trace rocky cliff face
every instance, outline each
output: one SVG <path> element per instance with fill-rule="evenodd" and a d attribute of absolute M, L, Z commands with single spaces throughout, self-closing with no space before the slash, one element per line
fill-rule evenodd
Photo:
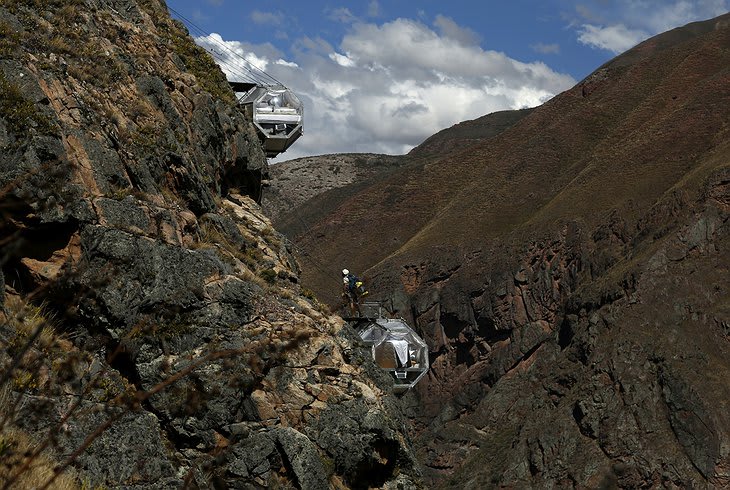
<path fill-rule="evenodd" d="M 730 155 L 728 46 L 730 29 L 728 15 L 705 22 L 692 24 L 649 40 L 600 68 L 580 84 L 538 108 L 502 132 L 463 151 L 454 151 L 445 133 L 435 142 L 449 152 L 392 173 L 387 180 L 366 180 L 294 240 L 320 264 L 344 264 L 351 255 L 364 256 L 358 267 L 372 277 L 370 292 L 388 302 L 415 325 L 431 346 L 432 368 L 427 379 L 401 401 L 408 407 L 417 453 L 431 482 L 446 488 L 523 487 L 723 487 L 729 485 L 728 385 L 730 344 L 728 334 L 728 183 Z M 325 296 L 327 274 L 305 263 L 305 273 Z"/>
<path fill-rule="evenodd" d="M 684 487 L 698 484 L 721 488 L 728 484 L 727 409 L 730 393 L 724 380 L 730 373 L 728 362 L 727 256 L 728 242 L 727 171 L 712 177 L 696 203 L 675 195 L 635 228 L 620 220 L 601 226 L 589 237 L 580 237 L 568 227 L 553 239 L 536 243 L 527 250 L 510 274 L 488 278 L 485 287 L 471 292 L 471 302 L 458 304 L 459 297 L 447 291 L 451 277 L 444 278 L 440 303 L 421 299 L 427 308 L 416 319 L 439 350 L 430 382 L 423 387 L 414 413 L 418 450 L 432 477 L 450 487 L 455 482 L 469 489 L 498 484 L 544 486 L 548 485 L 634 488 L 640 486 Z M 449 399 L 446 408 L 435 401 Z M 474 323 L 463 320 L 470 315 Z"/>
<path fill-rule="evenodd" d="M 419 474 L 399 410 L 388 393 L 388 382 L 370 364 L 340 319 L 329 316 L 299 284 L 299 271 L 287 245 L 257 205 L 268 167 L 255 133 L 239 111 L 222 73 L 157 0 L 102 0 L 35 2 L 5 1 L 0 4 L 0 225 L 2 314 L 0 365 L 2 415 L 0 446 L 5 464 L 0 479 L 9 485 L 41 486 L 54 472 L 38 479 L 32 470 L 42 460 L 61 465 L 73 482 L 108 488 L 252 487 L 317 488 L 418 486 Z M 50 451 L 38 456 L 21 448 L 27 439 Z"/>

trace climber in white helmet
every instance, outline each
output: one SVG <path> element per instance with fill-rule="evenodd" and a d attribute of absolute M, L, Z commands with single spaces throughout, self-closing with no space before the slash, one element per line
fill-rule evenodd
<path fill-rule="evenodd" d="M 343 297 L 349 300 L 351 312 L 354 316 L 357 313 L 360 317 L 360 306 L 359 308 L 360 298 L 368 293 L 365 288 L 362 280 L 353 274 L 347 269 L 342 269 L 343 291 Z"/>

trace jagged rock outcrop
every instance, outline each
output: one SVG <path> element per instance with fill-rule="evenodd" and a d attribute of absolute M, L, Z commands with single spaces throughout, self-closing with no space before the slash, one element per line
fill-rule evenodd
<path fill-rule="evenodd" d="M 727 335 L 728 165 L 730 158 L 728 59 L 730 21 L 726 15 L 658 35 L 606 64 L 578 85 L 530 112 L 508 129 L 461 152 L 452 151 L 447 131 L 433 142 L 450 152 L 379 179 L 355 182 L 347 198 L 330 203 L 329 210 L 293 240 L 314 263 L 304 263 L 304 274 L 324 298 L 337 270 L 357 250 L 356 268 L 370 276 L 371 297 L 383 299 L 416 326 L 431 348 L 432 369 L 416 389 L 402 400 L 409 413 L 417 453 L 431 484 L 445 488 L 526 487 L 723 487 L 728 485 L 727 385 L 729 344 Z M 307 216 L 306 204 L 296 212 Z"/>
<path fill-rule="evenodd" d="M 9 431 L 21 430 L 49 446 L 52 456 L 81 483 L 108 488 L 234 488 L 419 487 L 420 473 L 386 379 L 375 370 L 342 320 L 330 316 L 300 287 L 298 269 L 288 245 L 257 206 L 268 166 L 255 133 L 236 106 L 223 74 L 157 0 L 91 0 L 67 2 L 23 2 L 12 0 L 0 4 L 0 207 L 1 285 L 5 307 L 0 328 L 3 430 L 3 452 L 15 447 Z M 0 473 L 2 482 L 29 471 L 20 464 Z"/>

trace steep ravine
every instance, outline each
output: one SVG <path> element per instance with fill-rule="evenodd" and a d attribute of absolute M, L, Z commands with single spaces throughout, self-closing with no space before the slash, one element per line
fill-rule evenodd
<path fill-rule="evenodd" d="M 459 304 L 449 292 L 449 281 L 459 281 L 458 274 L 438 277 L 438 292 L 412 304 L 415 321 L 435 347 L 433 372 L 411 400 L 416 452 L 427 467 L 428 478 L 444 487 L 480 488 L 497 484 L 540 487 L 552 484 L 620 487 L 709 485 L 720 489 L 730 483 L 728 442 L 730 392 L 726 382 L 730 373 L 726 359 L 730 339 L 727 298 L 727 251 L 730 244 L 727 171 L 713 176 L 697 201 L 689 203 L 684 196 L 671 196 L 633 226 L 615 219 L 596 229 L 589 237 L 571 236 L 569 227 L 556 240 L 534 243 L 508 276 L 486 277 L 484 286 L 468 294 L 471 303 Z"/>
<path fill-rule="evenodd" d="M 268 169 L 258 139 L 238 108 L 222 73 L 157 0 L 86 0 L 38 2 L 7 0 L 0 5 L 0 236 L 1 255 L 0 372 L 0 441 L 4 463 L 0 483 L 16 486 L 41 486 L 58 463 L 73 485 L 89 488 L 411 488 L 420 486 L 420 470 L 411 449 L 400 408 L 389 391 L 388 380 L 376 370 L 344 323 L 329 314 L 300 286 L 299 271 L 286 241 L 274 230 L 257 203 Z M 49 450 L 29 466 L 24 446 L 45 443 Z"/>
<path fill-rule="evenodd" d="M 431 348 L 431 369 L 415 391 L 403 396 L 416 453 L 429 486 L 448 488 L 638 488 L 723 488 L 729 485 L 730 437 L 728 416 L 730 368 L 728 242 L 730 135 L 730 98 L 729 67 L 730 14 L 659 34 L 605 64 L 584 80 L 485 140 L 478 138 L 467 149 L 452 151 L 461 136 L 445 131 L 417 152 L 429 158 L 423 165 L 403 166 L 382 179 L 370 176 L 300 205 L 295 212 L 312 219 L 292 240 L 315 265 L 301 261 L 314 290 L 325 298 L 337 291 L 337 269 L 346 264 L 369 277 L 370 298 L 383 300 L 420 332 Z"/>

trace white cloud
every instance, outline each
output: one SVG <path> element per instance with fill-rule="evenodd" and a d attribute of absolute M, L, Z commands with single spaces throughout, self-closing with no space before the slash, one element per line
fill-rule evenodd
<path fill-rule="evenodd" d="M 296 67 L 296 64 L 282 59 L 283 53 L 269 43 L 258 45 L 253 45 L 236 41 L 224 41 L 219 34 L 214 33 L 204 37 L 199 37 L 195 39 L 197 43 L 206 49 L 214 57 L 229 80 L 234 81 L 244 81 L 251 76 L 249 72 L 250 65 L 260 70 L 268 70 L 270 64 L 292 67 Z"/>
<path fill-rule="evenodd" d="M 598 24 L 604 22 L 604 19 L 602 18 L 590 8 L 588 6 L 581 4 L 575 5 L 575 9 L 579 16 L 585 21 L 589 23 Z"/>
<path fill-rule="evenodd" d="M 457 41 L 465 45 L 478 45 L 480 41 L 480 36 L 474 31 L 468 28 L 459 26 L 453 19 L 439 14 L 435 18 L 434 23 L 441 35 Z"/>
<path fill-rule="evenodd" d="M 281 12 L 265 12 L 257 10 L 251 11 L 250 17 L 253 22 L 257 24 L 264 25 L 280 25 L 283 21 L 284 17 Z"/>
<path fill-rule="evenodd" d="M 579 42 L 596 48 L 619 53 L 654 35 L 691 22 L 708 19 L 726 13 L 730 8 L 730 0 L 615 0 L 611 2 L 594 2 L 590 8 L 582 4 L 576 5 L 575 10 L 581 20 L 572 23 L 576 28 Z"/>
<path fill-rule="evenodd" d="M 327 17 L 331 20 L 345 24 L 349 24 L 355 22 L 357 19 L 348 8 L 342 7 L 329 11 Z"/>
<path fill-rule="evenodd" d="M 297 63 L 284 60 L 285 59 L 279 59 L 273 63 L 276 63 L 274 64 L 295 68 L 299 68 L 299 66 Z"/>
<path fill-rule="evenodd" d="M 305 36 L 296 40 L 292 48 L 296 53 L 311 52 L 316 52 L 322 55 L 326 55 L 329 53 L 333 52 L 333 47 L 325 40 L 320 37 L 312 38 Z"/>
<path fill-rule="evenodd" d="M 726 0 L 684 0 L 676 1 L 670 2 L 662 2 L 646 8 L 641 5 L 633 5 L 633 15 L 636 21 L 642 24 L 652 33 L 658 33 L 695 21 L 711 18 L 726 13 L 730 8 L 730 3 Z"/>
<path fill-rule="evenodd" d="M 369 3 L 368 7 L 368 11 L 367 15 L 370 17 L 377 17 L 380 15 L 381 11 L 380 6 L 378 0 L 373 0 Z"/>
<path fill-rule="evenodd" d="M 579 31 L 578 41 L 582 43 L 597 48 L 611 51 L 616 54 L 618 54 L 634 46 L 649 36 L 645 31 L 635 30 L 631 30 L 622 24 L 613 25 L 605 27 L 601 27 L 588 24 L 584 24 Z"/>
<path fill-rule="evenodd" d="M 437 32 L 416 20 L 398 19 L 384 24 L 358 23 L 351 25 L 336 49 L 317 39 L 299 39 L 294 46 L 294 59 L 288 61 L 272 45 L 252 45 L 233 41 L 223 42 L 217 34 L 196 40 L 203 46 L 217 46 L 218 51 L 230 55 L 222 58 L 223 71 L 231 78 L 242 70 L 236 66 L 236 55 L 253 61 L 292 89 L 305 103 L 304 136 L 277 161 L 307 155 L 340 152 L 371 152 L 403 154 L 434 133 L 461 121 L 478 117 L 495 111 L 535 106 L 573 85 L 573 77 L 555 72 L 543 63 L 524 63 L 466 41 L 474 39 L 457 35 L 470 32 L 454 23 L 449 29 L 442 28 Z M 220 43 L 226 44 L 230 51 L 221 50 Z"/>
<path fill-rule="evenodd" d="M 334 52 L 329 54 L 329 58 L 336 62 L 339 65 L 345 67 L 351 67 L 355 66 L 355 62 L 350 58 L 346 55 L 339 54 L 339 53 Z"/>
<path fill-rule="evenodd" d="M 530 46 L 535 52 L 542 54 L 560 54 L 560 46 L 556 43 L 549 44 L 541 43 L 537 43 Z"/>

